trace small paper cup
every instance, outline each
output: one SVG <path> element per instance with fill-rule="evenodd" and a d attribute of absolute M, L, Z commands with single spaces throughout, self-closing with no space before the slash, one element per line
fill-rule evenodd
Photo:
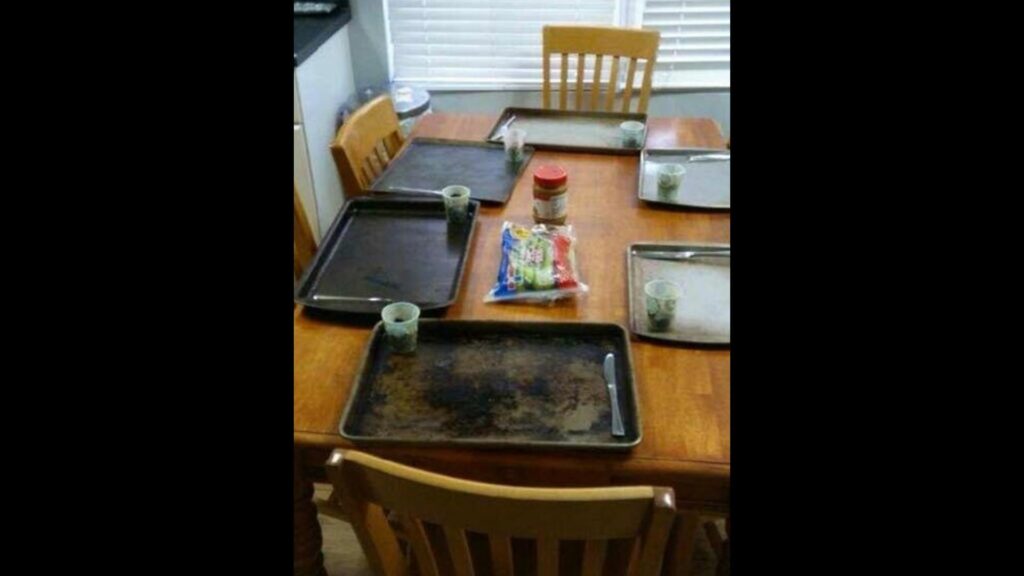
<path fill-rule="evenodd" d="M 623 144 L 628 147 L 641 147 L 644 139 L 645 125 L 637 121 L 625 121 L 620 124 L 620 129 L 622 134 Z"/>
<path fill-rule="evenodd" d="M 671 327 L 678 301 L 682 294 L 681 286 L 673 282 L 659 279 L 648 282 L 645 286 L 646 308 L 649 330 L 653 332 L 665 332 Z"/>
<path fill-rule="evenodd" d="M 466 222 L 468 218 L 468 210 L 471 191 L 468 187 L 460 185 L 452 185 L 446 187 L 442 190 L 442 194 L 448 222 L 459 224 Z"/>
<path fill-rule="evenodd" d="M 683 177 L 686 172 L 685 167 L 680 164 L 663 164 L 658 167 L 657 174 L 657 183 L 659 196 L 671 197 L 676 194 L 681 183 Z"/>
<path fill-rule="evenodd" d="M 388 342 L 394 351 L 400 353 L 410 353 L 415 351 L 417 345 L 418 325 L 418 319 L 420 315 L 420 309 L 414 304 L 407 302 L 398 302 L 386 305 L 380 313 L 383 321 Z"/>
<path fill-rule="evenodd" d="M 503 138 L 506 158 L 509 162 L 516 164 L 522 162 L 525 154 L 524 150 L 526 135 L 526 131 L 519 129 L 513 128 L 507 130 Z"/>

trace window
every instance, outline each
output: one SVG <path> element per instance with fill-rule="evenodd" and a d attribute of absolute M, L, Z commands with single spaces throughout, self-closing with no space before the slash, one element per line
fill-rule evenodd
<path fill-rule="evenodd" d="M 569 23 L 615 25 L 619 23 L 617 0 L 388 0 L 386 6 L 391 49 L 391 71 L 394 80 L 422 85 L 429 89 L 539 89 L 542 77 L 542 26 L 551 23 Z M 558 73 L 558 62 L 553 62 L 553 73 Z"/>
<path fill-rule="evenodd" d="M 654 87 L 730 87 L 730 0 L 645 0 L 642 11 L 642 27 L 660 31 L 661 37 L 653 83 Z"/>
<path fill-rule="evenodd" d="M 385 6 L 391 76 L 396 81 L 417 84 L 429 89 L 479 89 L 484 90 L 539 89 L 542 77 L 542 28 L 545 24 L 572 23 L 623 26 L 626 22 L 661 31 L 662 36 L 653 86 L 729 86 L 729 0 L 706 1 L 632 0 L 387 0 Z M 553 77 L 558 78 L 560 61 L 556 58 L 551 61 Z M 592 75 L 593 58 L 587 61 L 587 79 Z M 570 81 L 575 78 L 575 66 L 571 64 Z"/>

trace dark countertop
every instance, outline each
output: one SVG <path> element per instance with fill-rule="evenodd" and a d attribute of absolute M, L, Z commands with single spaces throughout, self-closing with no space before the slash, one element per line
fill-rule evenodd
<path fill-rule="evenodd" d="M 294 24 L 293 40 L 294 44 L 294 64 L 297 68 L 329 38 L 351 20 L 351 12 L 348 2 L 339 2 L 339 9 L 327 16 L 293 16 Z"/>

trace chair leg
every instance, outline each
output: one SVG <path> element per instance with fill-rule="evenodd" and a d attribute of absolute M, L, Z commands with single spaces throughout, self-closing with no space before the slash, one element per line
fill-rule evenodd
<path fill-rule="evenodd" d="M 343 509 L 340 498 L 332 488 L 331 494 L 325 499 L 313 499 L 317 509 L 318 513 L 347 523 L 351 523 L 349 516 Z"/>
<path fill-rule="evenodd" d="M 293 576 L 326 576 L 322 552 L 322 537 L 321 530 L 317 517 L 317 509 L 313 501 L 314 487 L 312 482 L 304 476 L 300 462 L 299 454 L 295 454 L 293 461 L 294 474 L 293 479 L 293 513 L 294 523 L 293 544 L 294 548 L 293 557 Z"/>

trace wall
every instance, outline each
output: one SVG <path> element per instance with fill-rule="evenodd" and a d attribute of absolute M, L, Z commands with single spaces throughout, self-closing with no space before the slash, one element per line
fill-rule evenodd
<path fill-rule="evenodd" d="M 353 15 L 350 36 L 353 58 L 353 73 L 357 88 L 379 85 L 388 82 L 388 63 L 383 0 L 350 0 Z M 730 91 L 661 91 L 652 93 L 648 111 L 651 116 L 689 116 L 710 117 L 716 120 L 727 138 L 730 134 Z M 433 91 L 432 95 L 432 108 L 436 111 L 479 113 L 497 113 L 506 106 L 540 107 L 540 91 L 460 92 L 441 92 Z"/>

